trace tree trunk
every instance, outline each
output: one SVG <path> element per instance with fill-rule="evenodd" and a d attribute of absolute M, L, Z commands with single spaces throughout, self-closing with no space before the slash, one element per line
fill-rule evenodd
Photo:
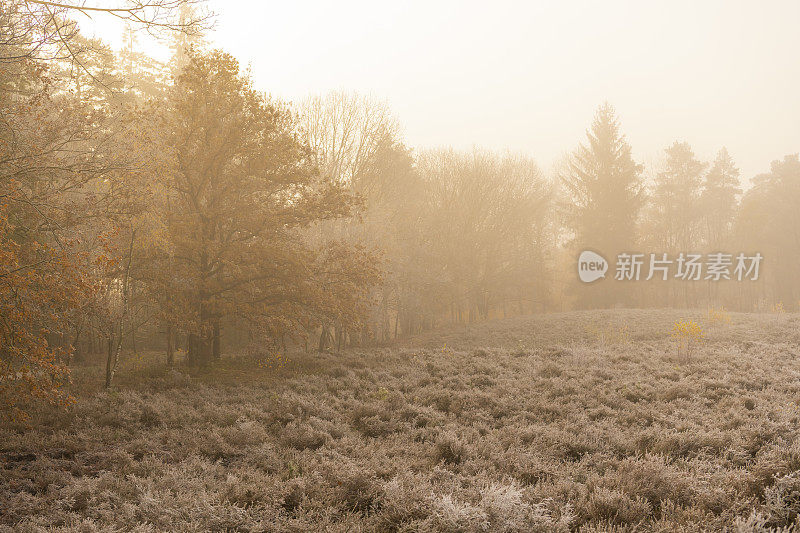
<path fill-rule="evenodd" d="M 323 325 L 322 330 L 320 335 L 319 348 L 320 352 L 326 351 L 328 347 L 332 345 L 333 341 L 333 336 L 327 326 Z"/>
<path fill-rule="evenodd" d="M 174 337 L 172 327 L 168 325 L 166 329 L 166 335 L 167 345 L 166 352 L 167 366 L 174 366 L 174 353 L 175 349 L 174 342 Z"/>
<path fill-rule="evenodd" d="M 188 344 L 187 359 L 189 364 L 193 366 L 206 366 L 210 364 L 215 354 L 216 326 L 205 304 L 201 304 L 199 315 L 200 323 L 199 332 L 191 333 L 188 339 Z"/>
<path fill-rule="evenodd" d="M 213 355 L 213 340 L 194 333 L 189 335 L 187 357 L 188 363 L 192 366 L 206 366 L 211 362 Z"/>
<path fill-rule="evenodd" d="M 220 323 L 219 319 L 215 319 L 213 326 L 212 351 L 212 358 L 215 360 L 219 360 L 221 355 L 220 334 Z"/>
<path fill-rule="evenodd" d="M 71 346 L 73 347 L 70 363 L 73 357 L 75 361 L 79 361 L 83 359 L 83 354 L 80 345 L 81 334 L 82 328 L 82 324 L 77 326 L 76 327 L 75 336 Z"/>
<path fill-rule="evenodd" d="M 105 384 L 105 388 L 109 388 L 111 386 L 112 376 L 113 351 L 113 336 L 109 336 L 107 340 L 107 356 L 106 367 Z"/>

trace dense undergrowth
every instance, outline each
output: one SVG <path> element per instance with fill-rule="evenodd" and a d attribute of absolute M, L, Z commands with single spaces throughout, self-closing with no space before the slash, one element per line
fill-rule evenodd
<path fill-rule="evenodd" d="M 800 316 L 732 314 L 732 324 L 704 324 L 702 312 L 656 311 L 613 311 L 569 313 L 496 321 L 427 334 L 390 347 L 349 351 L 339 354 L 295 354 L 276 367 L 231 359 L 203 373 L 132 357 L 120 372 L 117 389 L 102 391 L 99 366 L 75 369 L 73 390 L 78 402 L 67 411 L 35 411 L 29 427 L 0 428 L 0 527 L 10 530 L 265 531 L 678 531 L 761 530 L 794 526 L 800 506 Z M 703 343 L 687 357 L 677 352 L 670 332 L 676 319 L 693 318 L 705 326 Z M 597 333 L 625 330 L 625 335 Z"/>

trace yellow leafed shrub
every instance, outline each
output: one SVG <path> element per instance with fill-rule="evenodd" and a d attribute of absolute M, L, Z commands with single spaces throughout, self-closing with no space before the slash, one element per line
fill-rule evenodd
<path fill-rule="evenodd" d="M 731 324 L 731 317 L 729 313 L 726 309 L 722 306 L 718 308 L 713 308 L 713 307 L 708 310 L 707 317 L 710 324 L 715 325 L 727 325 Z"/>
<path fill-rule="evenodd" d="M 691 354 L 695 347 L 703 342 L 705 333 L 701 325 L 695 321 L 691 320 L 680 320 L 675 322 L 672 329 L 671 336 L 676 341 L 678 353 L 687 356 Z"/>
<path fill-rule="evenodd" d="M 286 355 L 278 351 L 274 352 L 270 352 L 258 361 L 258 366 L 263 369 L 274 370 L 283 370 L 292 360 Z"/>

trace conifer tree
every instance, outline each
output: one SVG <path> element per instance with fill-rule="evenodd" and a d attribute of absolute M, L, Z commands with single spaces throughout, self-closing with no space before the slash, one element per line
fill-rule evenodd
<path fill-rule="evenodd" d="M 739 177 L 739 172 L 726 148 L 723 147 L 718 153 L 713 165 L 705 176 L 701 198 L 702 215 L 705 222 L 705 245 L 710 250 L 718 250 L 724 243 L 731 228 L 736 213 L 737 199 L 741 192 Z"/>
<path fill-rule="evenodd" d="M 612 266 L 617 253 L 632 251 L 636 244 L 638 216 L 643 202 L 642 167 L 633 160 L 630 146 L 623 135 L 613 106 L 605 102 L 597 111 L 586 140 L 568 159 L 566 168 L 560 176 L 568 197 L 565 213 L 568 226 L 574 236 L 572 244 L 576 255 L 586 249 L 593 249 L 604 255 Z M 599 289 L 592 289 L 587 286 L 580 305 L 599 306 L 611 304 L 623 292 Z"/>

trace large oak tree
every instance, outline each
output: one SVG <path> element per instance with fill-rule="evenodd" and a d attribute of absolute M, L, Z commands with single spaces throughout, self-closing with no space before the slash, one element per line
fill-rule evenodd
<path fill-rule="evenodd" d="M 159 109 L 165 157 L 162 179 L 166 193 L 161 200 L 166 241 L 155 272 L 167 273 L 177 296 L 189 306 L 176 318 L 189 333 L 188 360 L 199 365 L 219 356 L 221 320 L 236 315 L 254 327 L 292 334 L 322 322 L 327 317 L 355 319 L 358 296 L 368 289 L 377 274 L 371 256 L 361 249 L 328 243 L 311 247 L 300 230 L 325 219 L 349 216 L 357 202 L 339 184 L 323 179 L 312 163 L 310 150 L 298 140 L 295 118 L 288 109 L 254 90 L 249 79 L 240 74 L 238 61 L 223 52 L 215 51 L 205 54 L 191 52 L 188 63 L 170 91 L 165 105 Z"/>

